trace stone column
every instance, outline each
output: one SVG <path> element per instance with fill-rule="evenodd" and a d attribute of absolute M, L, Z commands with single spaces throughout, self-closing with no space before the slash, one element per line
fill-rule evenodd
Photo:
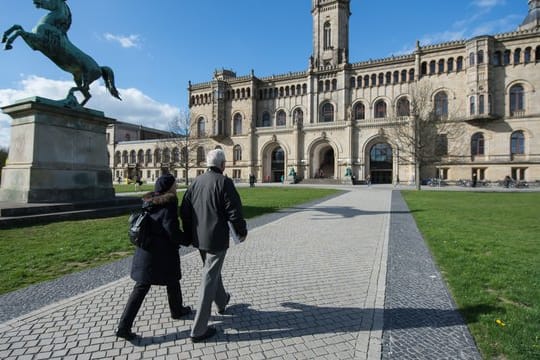
<path fill-rule="evenodd" d="M 82 108 L 67 108 L 55 101 L 38 97 L 21 100 L 1 109 L 12 118 L 10 147 L 6 165 L 2 170 L 2 177 L 0 189 L 0 201 L 9 201 L 19 203 L 58 203 L 109 200 L 115 197 L 108 160 L 106 138 L 106 126 L 116 120 L 104 117 L 103 112 Z"/>

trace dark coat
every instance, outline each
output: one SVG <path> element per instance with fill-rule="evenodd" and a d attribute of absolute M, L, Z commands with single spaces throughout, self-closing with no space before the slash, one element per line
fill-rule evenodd
<path fill-rule="evenodd" d="M 176 194 L 170 193 L 158 194 L 160 193 L 148 193 L 143 198 L 144 203 L 151 202 L 150 213 L 152 218 L 150 233 L 150 248 L 147 250 L 137 247 L 132 263 L 131 274 L 132 279 L 139 283 L 154 285 L 166 285 L 178 281 L 181 277 L 179 250 L 180 243 L 184 235 L 180 229 L 178 215 L 178 199 Z"/>
<path fill-rule="evenodd" d="M 233 225 L 238 235 L 242 237 L 247 235 L 246 222 L 243 217 L 241 200 L 232 180 L 222 174 L 218 168 L 210 168 L 207 172 L 197 177 L 184 194 L 181 206 L 181 217 L 185 236 L 190 237 L 194 246 L 202 250 L 213 252 L 226 250 L 229 246 L 229 222 Z"/>

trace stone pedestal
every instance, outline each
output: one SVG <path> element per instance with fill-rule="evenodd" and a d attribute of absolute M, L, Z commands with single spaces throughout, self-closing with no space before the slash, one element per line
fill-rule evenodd
<path fill-rule="evenodd" d="M 2 108 L 3 112 L 12 117 L 10 149 L 6 165 L 2 170 L 0 193 L 0 201 L 8 201 L 20 203 L 47 203 L 112 200 L 115 196 L 108 159 L 106 141 L 106 126 L 115 121 L 104 116 L 103 112 L 81 108 L 67 108 L 55 101 L 37 97 L 19 101 Z"/>

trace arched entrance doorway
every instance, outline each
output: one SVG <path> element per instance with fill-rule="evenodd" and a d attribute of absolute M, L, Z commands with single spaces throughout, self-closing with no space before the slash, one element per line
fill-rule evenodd
<path fill-rule="evenodd" d="M 278 182 L 282 181 L 282 177 L 284 177 L 285 173 L 285 153 L 281 147 L 277 147 L 272 151 L 271 156 L 271 182 Z"/>
<path fill-rule="evenodd" d="M 392 149 L 390 145 L 386 143 L 377 143 L 371 147 L 370 152 L 370 162 L 369 173 L 371 177 L 371 183 L 376 184 L 391 184 L 392 182 L 393 157 L 392 153 Z"/>
<path fill-rule="evenodd" d="M 312 170 L 312 178 L 335 178 L 335 153 L 333 148 L 326 142 L 314 146 L 311 158 Z"/>

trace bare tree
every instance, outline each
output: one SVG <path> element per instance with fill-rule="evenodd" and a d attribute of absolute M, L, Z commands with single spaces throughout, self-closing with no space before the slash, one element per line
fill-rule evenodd
<path fill-rule="evenodd" d="M 201 142 L 201 136 L 204 134 L 198 134 L 196 129 L 192 128 L 197 125 L 192 123 L 189 109 L 181 109 L 179 115 L 168 124 L 169 126 L 170 138 L 166 141 L 170 147 L 179 149 L 179 154 L 171 154 L 172 158 L 171 164 L 178 163 L 180 167 L 185 173 L 185 184 L 189 185 L 189 170 L 197 165 L 197 150 Z"/>
<path fill-rule="evenodd" d="M 442 161 L 449 152 L 449 144 L 454 143 L 448 140 L 459 138 L 462 127 L 458 126 L 456 114 L 459 107 L 455 104 L 449 108 L 449 94 L 443 91 L 434 93 L 430 82 L 420 80 L 411 86 L 409 97 L 398 103 L 397 113 L 398 117 L 396 122 L 389 132 L 389 140 L 398 150 L 398 161 L 405 163 L 414 163 L 414 176 L 417 191 L 421 189 L 421 182 L 422 170 L 430 166 L 434 166 Z"/>

